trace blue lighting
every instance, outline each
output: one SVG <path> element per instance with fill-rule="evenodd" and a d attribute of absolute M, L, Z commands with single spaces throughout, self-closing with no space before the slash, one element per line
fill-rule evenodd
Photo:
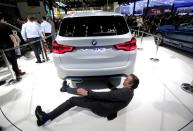
<path fill-rule="evenodd" d="M 188 7 L 193 6 L 193 0 L 149 0 L 149 7 L 162 6 L 162 7 L 164 6 L 168 7 L 174 5 L 175 10 L 176 9 L 180 7 Z M 127 5 L 126 4 L 122 5 L 121 5 L 120 9 L 120 13 L 125 14 L 131 15 L 133 13 L 134 3 L 135 2 L 132 2 Z M 136 0 L 136 2 L 135 8 L 135 12 L 139 12 L 143 13 L 144 8 L 148 7 L 147 6 L 147 4 L 148 0 Z M 135 1 L 135 0 L 132 0 L 134 1 Z"/>

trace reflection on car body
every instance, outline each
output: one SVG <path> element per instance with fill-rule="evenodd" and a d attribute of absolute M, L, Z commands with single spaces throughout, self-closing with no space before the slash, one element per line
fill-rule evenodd
<path fill-rule="evenodd" d="M 160 44 L 165 44 L 169 45 L 182 49 L 186 51 L 191 52 L 193 53 L 193 18 L 191 21 L 191 18 L 188 22 L 187 20 L 186 23 L 181 23 L 181 24 L 176 26 L 174 25 L 164 25 L 162 26 L 158 29 L 156 34 L 161 38 L 159 41 L 155 38 L 157 44 L 162 45 Z"/>

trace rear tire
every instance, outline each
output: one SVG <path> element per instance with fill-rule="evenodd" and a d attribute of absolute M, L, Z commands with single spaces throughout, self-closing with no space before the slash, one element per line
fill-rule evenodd
<path fill-rule="evenodd" d="M 163 37 L 161 33 L 157 33 L 156 36 L 158 36 L 158 37 L 154 37 L 154 40 L 156 45 L 161 46 L 163 45 Z M 158 38 L 159 37 L 159 38 Z"/>

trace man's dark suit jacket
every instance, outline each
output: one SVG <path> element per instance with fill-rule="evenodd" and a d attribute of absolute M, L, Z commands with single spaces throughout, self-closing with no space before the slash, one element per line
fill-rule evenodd
<path fill-rule="evenodd" d="M 119 88 L 116 90 L 112 90 L 109 92 L 97 92 L 89 91 L 87 98 L 89 99 L 93 99 L 94 105 L 91 110 L 98 115 L 105 117 L 106 117 L 113 113 L 117 113 L 117 112 L 125 107 L 129 104 L 133 97 L 134 93 L 135 92 L 131 89 L 127 88 Z"/>

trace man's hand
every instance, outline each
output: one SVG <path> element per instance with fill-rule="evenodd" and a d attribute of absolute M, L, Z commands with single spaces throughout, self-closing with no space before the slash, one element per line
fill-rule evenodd
<path fill-rule="evenodd" d="M 18 47 L 19 46 L 16 39 L 13 34 L 10 34 L 9 36 L 12 41 L 12 42 L 14 45 L 14 47 Z"/>
<path fill-rule="evenodd" d="M 78 88 L 77 90 L 77 94 L 81 96 L 87 96 L 88 95 L 88 91 L 86 89 L 82 88 Z"/>
<path fill-rule="evenodd" d="M 14 45 L 14 47 L 19 47 L 20 46 L 19 43 L 16 42 Z"/>

